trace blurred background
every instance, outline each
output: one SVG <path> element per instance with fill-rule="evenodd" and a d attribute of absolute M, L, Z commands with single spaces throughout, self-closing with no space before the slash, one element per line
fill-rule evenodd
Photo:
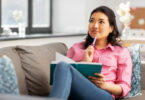
<path fill-rule="evenodd" d="M 127 1 L 131 2 L 130 3 L 130 8 L 135 8 L 134 10 L 130 9 L 130 13 L 133 14 L 134 19 L 132 21 L 130 29 L 145 29 L 145 0 L 95 0 L 0 0 L 0 32 L 2 33 L 4 28 L 11 28 L 12 32 L 18 32 L 18 28 L 21 27 L 27 29 L 25 30 L 26 34 L 55 34 L 76 34 L 87 33 L 88 22 L 91 11 L 95 8 L 102 5 L 105 5 L 113 9 L 115 13 L 121 3 L 127 3 Z M 120 31 L 121 32 L 123 28 L 123 26 L 119 19 L 119 16 L 116 14 L 117 23 Z"/>
<path fill-rule="evenodd" d="M 34 45 L 51 42 L 62 42 L 66 43 L 69 48 L 74 42 L 83 41 L 88 31 L 88 24 L 91 11 L 95 8 L 100 6 L 105 5 L 111 8 L 115 12 L 117 24 L 119 29 L 120 33 L 122 33 L 122 40 L 126 42 L 127 43 L 140 43 L 143 51 L 145 48 L 143 44 L 145 44 L 145 0 L 0 0 L 0 47 L 3 47 L 11 45 L 24 45 L 22 44 L 30 45 Z"/>

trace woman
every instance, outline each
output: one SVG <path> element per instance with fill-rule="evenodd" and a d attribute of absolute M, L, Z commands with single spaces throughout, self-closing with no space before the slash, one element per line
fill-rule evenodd
<path fill-rule="evenodd" d="M 131 82 L 132 64 L 131 58 L 127 49 L 123 47 L 118 43 L 117 39 L 120 35 L 117 28 L 115 19 L 115 15 L 113 11 L 109 8 L 105 6 L 101 6 L 93 10 L 90 16 L 88 30 L 88 34 L 85 41 L 84 42 L 76 43 L 70 48 L 67 54 L 68 57 L 76 61 L 77 62 L 83 61 L 88 62 L 93 62 L 102 63 L 103 65 L 101 73 L 95 73 L 96 77 L 89 76 L 88 79 L 86 78 L 82 75 L 69 64 L 68 64 L 64 62 L 60 62 L 56 67 L 54 75 L 54 82 L 52 90 L 50 94 L 50 97 L 52 97 L 66 100 L 70 94 L 70 96 L 71 100 L 112 100 L 116 98 L 114 97 L 123 97 L 127 95 L 131 88 L 130 85 Z M 95 37 L 96 39 L 94 46 L 91 45 L 94 39 Z"/>

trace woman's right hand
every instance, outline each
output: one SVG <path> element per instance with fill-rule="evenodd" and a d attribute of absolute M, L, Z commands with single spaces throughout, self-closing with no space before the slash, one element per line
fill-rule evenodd
<path fill-rule="evenodd" d="M 92 62 L 93 60 L 94 48 L 92 45 L 89 45 L 87 49 L 86 49 L 84 53 L 84 57 L 83 61 L 88 62 Z"/>

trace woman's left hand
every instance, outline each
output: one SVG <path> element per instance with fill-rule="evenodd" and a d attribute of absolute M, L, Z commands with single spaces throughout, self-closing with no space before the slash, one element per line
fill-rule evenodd
<path fill-rule="evenodd" d="M 90 81 L 96 85 L 96 86 L 100 87 L 100 88 L 105 90 L 107 86 L 107 83 L 105 79 L 104 75 L 103 75 L 99 73 L 95 73 L 96 77 L 90 76 L 88 77 Z"/>

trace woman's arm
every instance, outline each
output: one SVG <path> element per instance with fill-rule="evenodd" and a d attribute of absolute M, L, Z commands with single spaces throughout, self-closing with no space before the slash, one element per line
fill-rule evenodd
<path fill-rule="evenodd" d="M 120 96 L 122 93 L 122 89 L 120 85 L 116 84 L 114 84 L 106 82 L 106 86 L 104 87 L 104 91 L 105 90 L 116 96 Z"/>
<path fill-rule="evenodd" d="M 94 77 L 90 76 L 89 79 L 90 81 L 94 83 L 94 84 L 102 89 L 106 90 L 107 91 L 116 96 L 120 96 L 122 93 L 122 89 L 120 85 L 115 84 L 107 82 L 106 81 L 104 77 L 104 75 L 98 73 L 94 74 L 98 77 Z"/>

